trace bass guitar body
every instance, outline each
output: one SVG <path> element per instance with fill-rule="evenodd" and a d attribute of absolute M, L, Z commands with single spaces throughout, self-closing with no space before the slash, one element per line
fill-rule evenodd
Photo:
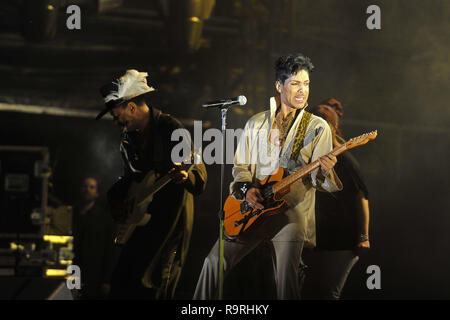
<path fill-rule="evenodd" d="M 282 196 L 289 192 L 289 188 L 280 192 L 274 193 L 272 186 L 283 179 L 285 170 L 280 167 L 277 171 L 260 182 L 258 186 L 264 199 L 263 203 L 264 209 L 258 209 L 254 208 L 246 201 L 239 201 L 230 195 L 227 198 L 224 205 L 224 226 L 226 234 L 231 238 L 239 236 L 243 232 L 247 230 L 257 219 L 263 215 L 271 215 L 281 213 L 285 211 L 289 208 L 289 204 L 284 199 L 283 201 Z"/>
<path fill-rule="evenodd" d="M 148 207 L 153 200 L 153 196 L 166 186 L 172 180 L 172 176 L 168 173 L 161 177 L 151 169 L 140 182 L 130 181 L 119 181 L 112 187 L 108 193 L 108 199 L 111 209 L 111 213 L 115 221 L 118 222 L 119 229 L 114 241 L 118 245 L 125 245 L 132 235 L 137 227 L 148 225 L 151 217 L 151 213 L 147 212 Z M 189 170 L 192 164 L 181 164 L 178 170 Z"/>

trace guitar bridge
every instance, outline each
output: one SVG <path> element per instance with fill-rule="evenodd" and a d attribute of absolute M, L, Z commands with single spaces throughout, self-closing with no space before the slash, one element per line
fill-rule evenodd
<path fill-rule="evenodd" d="M 242 219 L 234 222 L 236 228 L 237 227 L 242 224 L 243 224 L 243 226 L 242 231 L 245 227 L 245 226 L 249 220 L 250 219 L 255 216 L 258 215 L 264 211 L 259 209 L 257 210 L 253 210 Z"/>

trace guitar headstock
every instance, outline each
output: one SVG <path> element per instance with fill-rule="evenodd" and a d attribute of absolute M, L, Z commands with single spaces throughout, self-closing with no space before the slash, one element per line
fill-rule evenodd
<path fill-rule="evenodd" d="M 347 141 L 345 145 L 346 147 L 346 149 L 350 149 L 366 144 L 368 141 L 373 140 L 377 137 L 377 130 L 370 132 L 353 138 Z"/>

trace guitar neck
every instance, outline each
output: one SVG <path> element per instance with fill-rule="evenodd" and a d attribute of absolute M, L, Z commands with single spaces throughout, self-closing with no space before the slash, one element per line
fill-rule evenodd
<path fill-rule="evenodd" d="M 167 174 L 157 180 L 147 192 L 148 196 L 143 199 L 142 201 L 146 201 L 148 197 L 150 197 L 154 194 L 160 190 L 165 186 L 171 181 L 172 181 L 172 178 L 170 174 Z M 185 166 L 187 165 L 183 165 L 181 169 L 181 170 L 185 170 L 188 171 L 191 165 Z"/>
<path fill-rule="evenodd" d="M 166 174 L 166 175 L 157 180 L 152 187 L 152 189 L 150 193 L 152 194 L 157 192 L 162 188 L 168 183 L 172 180 L 172 179 L 169 174 Z"/>
<path fill-rule="evenodd" d="M 319 167 L 321 166 L 318 160 L 316 160 L 311 163 L 292 174 L 284 178 L 272 186 L 273 193 L 275 194 L 284 189 L 289 188 L 292 184 L 301 179 L 308 174 Z M 327 155 L 337 156 L 347 150 L 346 144 L 336 147 L 330 152 Z"/>

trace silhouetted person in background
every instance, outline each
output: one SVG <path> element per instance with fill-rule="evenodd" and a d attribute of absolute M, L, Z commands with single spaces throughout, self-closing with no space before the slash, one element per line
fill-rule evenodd
<path fill-rule="evenodd" d="M 82 287 L 79 298 L 83 300 L 98 299 L 104 299 L 108 295 L 110 288 L 110 280 L 118 255 L 118 248 L 114 247 L 113 239 L 114 233 L 114 225 L 111 217 L 103 207 L 98 202 L 99 193 L 97 180 L 91 177 L 86 177 L 81 184 L 80 193 L 80 201 L 74 206 L 73 215 L 74 250 L 75 256 L 73 263 L 79 266 L 81 271 L 81 279 Z"/>
<path fill-rule="evenodd" d="M 316 249 L 313 254 L 315 263 L 313 272 L 318 275 L 316 279 L 320 283 L 314 283 L 314 287 L 320 291 L 319 299 L 340 299 L 342 290 L 350 272 L 358 260 L 360 254 L 370 249 L 369 234 L 369 213 L 368 190 L 361 176 L 359 163 L 350 152 L 346 151 L 339 156 L 339 160 L 334 168 L 343 185 L 343 190 L 334 193 L 316 192 Z M 343 105 L 333 97 L 310 109 L 312 113 L 321 117 L 327 121 L 332 131 L 333 147 L 346 143 L 338 125 L 343 115 Z"/>

